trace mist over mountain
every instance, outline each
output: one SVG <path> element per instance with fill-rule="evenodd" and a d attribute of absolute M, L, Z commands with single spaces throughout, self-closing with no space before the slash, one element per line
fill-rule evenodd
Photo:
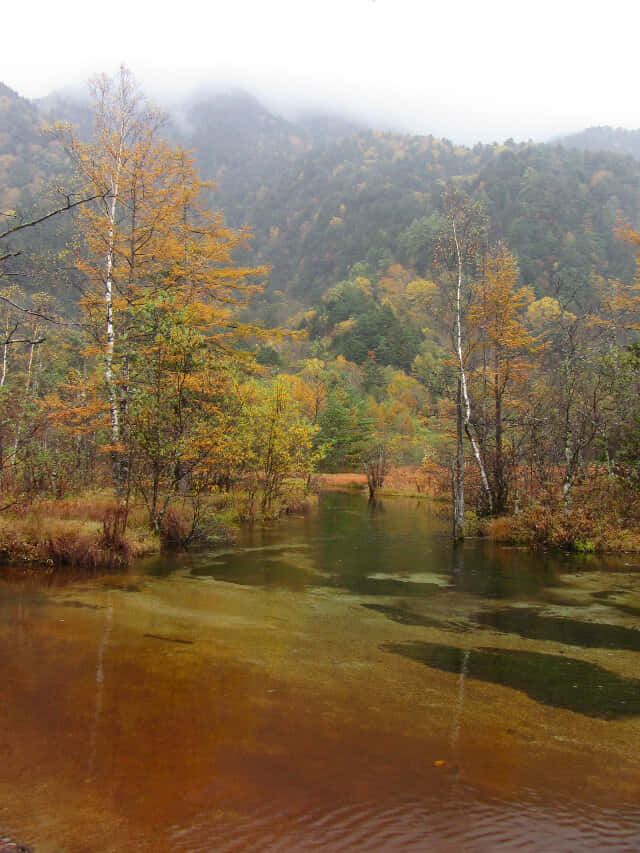
<path fill-rule="evenodd" d="M 588 300 L 598 277 L 633 276 L 633 260 L 617 240 L 613 231 L 620 218 L 636 223 L 640 218 L 640 165 L 628 155 L 636 153 L 640 132 L 595 128 L 547 144 L 519 143 L 461 146 L 440 138 L 376 131 L 344 116 L 308 113 L 290 119 L 275 113 L 246 91 L 201 91 L 187 100 L 172 103 L 165 131 L 169 139 L 194 152 L 202 178 L 215 182 L 212 205 L 221 208 L 233 227 L 248 227 L 254 236 L 246 262 L 268 264 L 271 269 L 262 306 L 280 319 L 298 305 L 314 304 L 357 264 L 373 279 L 397 263 L 423 277 L 430 274 L 443 187 L 452 180 L 486 207 L 492 240 L 505 239 L 518 256 L 522 281 L 541 295 L 563 288 Z M 31 103 L 4 85 L 0 90 L 1 202 L 6 209 L 29 208 L 38 202 L 48 181 L 65 179 L 65 165 L 59 148 L 42 132 L 45 124 L 60 120 L 72 122 L 81 138 L 91 136 L 92 118 L 89 100 L 62 91 Z"/>
<path fill-rule="evenodd" d="M 630 130 L 623 128 L 615 128 L 608 126 L 589 127 L 581 132 L 560 137 L 553 141 L 566 147 L 575 148 L 588 151 L 608 151 L 621 154 L 628 154 L 640 160 L 640 129 Z"/>

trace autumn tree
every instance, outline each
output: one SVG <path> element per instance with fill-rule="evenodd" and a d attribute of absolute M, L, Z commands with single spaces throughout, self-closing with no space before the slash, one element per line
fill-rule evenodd
<path fill-rule="evenodd" d="M 491 479 L 493 512 L 497 514 L 504 512 L 509 492 L 509 481 L 506 468 L 504 434 L 505 402 L 515 386 L 522 387 L 530 366 L 527 359 L 532 353 L 535 341 L 524 322 L 523 311 L 532 300 L 533 294 L 529 288 L 517 288 L 519 274 L 516 260 L 503 243 L 499 245 L 486 257 L 482 278 L 473 285 L 473 300 L 468 317 L 469 325 L 479 338 L 483 356 L 481 382 L 482 437 L 486 442 L 486 394 L 493 398 L 493 428 L 494 432 L 493 469 Z"/>
<path fill-rule="evenodd" d="M 636 274 L 633 282 L 623 282 L 617 279 L 601 280 L 598 292 L 600 303 L 594 322 L 603 328 L 607 344 L 603 362 L 605 381 L 610 393 L 610 410 L 607 417 L 602 419 L 602 436 L 609 477 L 615 475 L 625 493 L 635 496 L 639 480 L 640 444 L 640 412 L 638 393 L 638 383 L 640 375 L 640 347 L 637 339 L 640 328 L 640 232 L 634 231 L 627 222 L 616 228 L 617 237 L 635 250 Z"/>
<path fill-rule="evenodd" d="M 57 200 L 42 212 L 25 215 L 15 210 L 4 210 L 0 212 L 0 310 L 0 494 L 10 488 L 24 496 L 44 484 L 35 482 L 34 471 L 43 455 L 34 440 L 36 433 L 43 431 L 46 420 L 38 386 L 43 370 L 42 348 L 47 338 L 57 337 L 60 329 L 74 327 L 76 323 L 64 321 L 56 312 L 51 295 L 45 292 L 26 292 L 18 282 L 33 276 L 33 268 L 20 265 L 26 243 L 14 242 L 36 231 L 41 227 L 98 199 L 99 194 L 92 190 L 76 193 L 57 187 L 55 193 Z"/>
<path fill-rule="evenodd" d="M 605 360 L 605 374 L 611 397 L 611 411 L 612 417 L 607 430 L 606 458 L 609 464 L 609 475 L 615 476 L 627 498 L 627 513 L 630 504 L 637 500 L 640 483 L 640 344 L 635 343 Z"/>
<path fill-rule="evenodd" d="M 145 102 L 128 70 L 122 67 L 115 81 L 103 75 L 93 82 L 92 91 L 95 107 L 95 139 L 89 144 L 80 143 L 67 128 L 59 129 L 80 173 L 102 198 L 82 211 L 80 223 L 87 249 L 79 264 L 88 282 L 81 302 L 86 327 L 93 333 L 93 350 L 101 356 L 110 423 L 109 447 L 113 460 L 113 477 L 116 490 L 122 494 L 127 478 L 128 444 L 133 440 L 129 412 L 136 392 L 136 373 L 146 352 L 158 368 L 157 342 L 161 326 L 171 314 L 180 318 L 181 335 L 205 336 L 205 346 L 212 350 L 229 351 L 238 338 L 249 331 L 235 316 L 235 304 L 248 298 L 253 289 L 245 278 L 261 270 L 238 269 L 231 261 L 232 251 L 245 243 L 245 235 L 225 227 L 221 214 L 210 213 L 202 202 L 209 187 L 198 179 L 192 159 L 181 149 L 168 146 L 161 138 L 162 116 Z"/>
<path fill-rule="evenodd" d="M 286 478 L 296 474 L 306 479 L 313 470 L 320 455 L 312 451 L 312 439 L 318 428 L 307 419 L 293 397 L 285 377 L 281 377 L 265 389 L 260 389 L 252 402 L 252 417 L 255 433 L 256 470 L 262 472 L 262 491 L 261 508 L 264 515 L 269 513 L 275 501 L 280 498 Z"/>
<path fill-rule="evenodd" d="M 258 509 L 265 516 L 276 514 L 288 480 L 295 477 L 306 480 L 315 467 L 320 454 L 313 446 L 313 439 L 318 427 L 311 422 L 305 403 L 301 398 L 298 378 L 283 375 L 274 380 L 267 381 L 230 374 L 228 383 L 214 413 L 207 424 L 203 423 L 197 447 L 201 457 L 200 468 L 204 472 L 224 471 L 229 484 L 236 484 L 239 488 L 240 514 L 247 520 L 253 520 Z"/>
<path fill-rule="evenodd" d="M 16 284 L 0 291 L 0 493 L 17 484 L 20 463 L 27 456 L 32 430 L 28 423 L 33 424 L 36 385 L 39 362 L 38 355 L 44 341 L 41 311 L 46 310 L 47 298 L 45 294 L 37 294 L 30 300 Z"/>
<path fill-rule="evenodd" d="M 545 311 L 528 312 L 530 318 L 537 317 L 537 330 L 541 345 L 537 368 L 530 382 L 525 414 L 529 461 L 550 501 L 554 499 L 555 485 L 559 474 L 562 502 L 565 510 L 569 508 L 574 486 L 583 476 L 601 437 L 608 396 L 606 373 L 603 369 L 603 361 L 607 348 L 605 330 L 588 314 L 573 313 L 568 306 L 555 300 L 545 303 Z"/>
<path fill-rule="evenodd" d="M 81 302 L 84 326 L 91 335 L 86 352 L 100 357 L 110 429 L 105 448 L 111 454 L 113 484 L 121 497 L 132 482 L 145 499 L 153 529 L 160 529 L 171 494 L 187 480 L 197 457 L 192 444 L 199 431 L 196 423 L 205 416 L 216 360 L 243 359 L 241 338 L 260 335 L 260 330 L 238 320 L 238 308 L 259 288 L 247 279 L 264 271 L 237 267 L 232 260 L 233 251 L 246 244 L 247 234 L 227 228 L 221 214 L 208 211 L 205 200 L 210 187 L 199 179 L 191 158 L 182 149 L 169 146 L 160 136 L 164 117 L 146 103 L 129 71 L 122 67 L 115 81 L 102 75 L 91 85 L 95 108 L 95 133 L 92 143 L 81 143 L 68 128 L 58 128 L 81 176 L 100 198 L 81 212 L 80 225 L 86 248 L 78 263 L 87 283 Z"/>

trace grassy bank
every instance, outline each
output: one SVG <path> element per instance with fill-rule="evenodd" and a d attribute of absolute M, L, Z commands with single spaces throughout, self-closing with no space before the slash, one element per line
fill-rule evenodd
<path fill-rule="evenodd" d="M 103 493 L 89 493 L 78 497 L 55 501 L 51 500 L 35 502 L 27 506 L 17 507 L 0 515 L 0 562 L 23 567 L 53 569 L 62 568 L 111 569 L 127 565 L 134 559 L 157 551 L 161 548 L 160 538 L 149 531 L 143 507 L 134 503 L 130 507 L 124 530 L 122 511 L 113 497 Z"/>
<path fill-rule="evenodd" d="M 169 548 L 198 544 L 213 544 L 232 541 L 234 529 L 242 523 L 251 523 L 274 519 L 284 514 L 304 512 L 316 497 L 306 495 L 305 484 L 302 480 L 291 480 L 268 508 L 262 508 L 259 492 L 241 486 L 226 492 L 214 492 L 201 497 L 195 509 L 191 499 L 175 500 L 165 514 L 161 533 L 157 534 L 150 529 L 147 512 L 141 500 L 131 500 L 126 510 L 109 492 L 93 492 L 60 500 L 44 500 L 16 506 L 0 514 L 0 564 L 23 573 L 52 572 L 61 569 L 97 571 L 111 571 L 126 567 L 139 558 Z"/>

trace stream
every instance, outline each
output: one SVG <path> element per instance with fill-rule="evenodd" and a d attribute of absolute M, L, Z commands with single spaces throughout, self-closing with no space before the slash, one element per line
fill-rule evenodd
<path fill-rule="evenodd" d="M 371 507 L 360 493 L 325 492 L 307 514 L 240 531 L 235 547 L 151 558 L 124 574 L 76 580 L 0 581 L 0 833 L 44 853 L 295 851 L 639 851 L 640 847 L 640 556 L 549 555 L 472 540 L 453 548 L 447 522 L 431 502 L 389 497 Z"/>

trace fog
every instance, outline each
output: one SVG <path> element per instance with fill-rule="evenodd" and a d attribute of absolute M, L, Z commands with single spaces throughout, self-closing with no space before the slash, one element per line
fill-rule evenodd
<path fill-rule="evenodd" d="M 98 72 L 114 73 L 121 61 L 130 66 L 151 97 L 164 103 L 184 98 L 197 89 L 239 87 L 254 94 L 274 111 L 292 118 L 303 112 L 327 112 L 354 118 L 375 127 L 445 136 L 457 142 L 539 139 L 600 124 L 640 127 L 640 110 L 634 91 L 635 30 L 628 17 L 631 4 L 614 0 L 606 5 L 540 0 L 534 5 L 502 0 L 432 5 L 420 0 L 325 0 L 321 3 L 303 3 L 298 0 L 237 0 L 233 3 L 213 1 L 204 6 L 190 0 L 150 13 L 143 5 L 114 0 L 107 9 L 71 0 L 62 5 L 49 4 L 35 21 L 32 8 L 17 3 L 2 13 L 5 38 L 0 66 L 0 80 L 27 97 L 42 97 L 57 88 L 75 85 Z"/>

